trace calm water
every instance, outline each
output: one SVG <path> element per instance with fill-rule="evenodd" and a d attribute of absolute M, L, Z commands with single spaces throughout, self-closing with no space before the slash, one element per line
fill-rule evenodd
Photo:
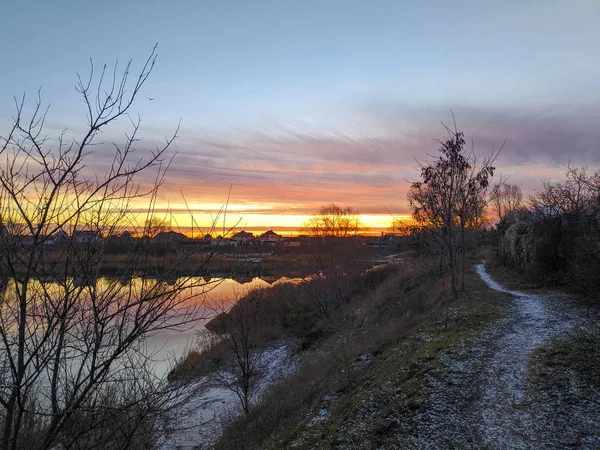
<path fill-rule="evenodd" d="M 201 320 L 176 329 L 170 329 L 160 330 L 147 337 L 146 342 L 147 353 L 152 355 L 155 363 L 155 371 L 157 375 L 165 376 L 169 368 L 173 365 L 173 361 L 186 353 L 194 344 L 197 330 L 203 328 L 205 323 L 218 313 L 229 307 L 251 290 L 264 288 L 276 283 L 289 282 L 290 278 L 280 278 L 270 277 L 260 278 L 256 277 L 216 278 L 209 279 L 197 277 L 189 279 L 186 283 L 191 283 L 194 296 L 189 305 L 194 308 Z M 49 280 L 41 281 L 33 280 L 29 288 L 30 292 L 47 292 L 51 297 L 60 296 L 63 291 L 59 285 Z M 145 283 L 153 284 L 153 280 L 143 280 L 138 277 L 121 281 L 123 287 L 127 286 L 135 292 Z M 101 289 L 114 285 L 115 279 L 99 278 L 95 284 L 97 289 Z M 14 296 L 14 288 L 11 280 L 2 287 L 8 298 Z M 176 281 L 184 282 L 184 278 Z M 214 307 L 218 307 L 217 313 Z"/>
<path fill-rule="evenodd" d="M 210 318 L 200 320 L 192 326 L 187 326 L 182 329 L 176 330 L 172 329 L 162 330 L 154 336 L 150 336 L 147 340 L 148 351 L 152 353 L 156 362 L 156 372 L 165 375 L 173 360 L 180 357 L 188 351 L 194 344 L 196 331 L 204 327 L 204 325 Z M 228 279 L 210 279 L 211 289 L 208 293 L 200 294 L 197 299 L 198 302 L 216 303 L 220 305 L 230 306 L 249 291 L 254 289 L 267 287 L 271 285 L 269 282 L 257 277 L 249 278 Z M 205 308 L 207 317 L 215 314 L 209 308 Z M 284 282 L 283 278 L 275 282 Z"/>

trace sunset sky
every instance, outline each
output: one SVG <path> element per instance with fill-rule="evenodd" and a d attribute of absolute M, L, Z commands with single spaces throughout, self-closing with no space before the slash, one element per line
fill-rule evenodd
<path fill-rule="evenodd" d="M 461 128 L 479 151 L 486 152 L 508 140 L 495 166 L 528 193 L 539 186 L 542 179 L 558 180 L 567 163 L 599 168 L 600 158 L 600 0 L 416 1 L 293 0 L 105 1 L 0 1 L 0 50 L 3 66 L 0 76 L 0 135 L 6 135 L 14 112 L 12 98 L 26 92 L 32 102 L 40 85 L 44 102 L 51 104 L 45 131 L 55 137 L 66 127 L 70 137 L 77 138 L 85 125 L 85 107 L 74 88 L 78 73 L 87 74 L 91 57 L 96 65 L 133 60 L 135 72 L 158 42 L 158 63 L 132 110 L 142 121 L 138 153 L 151 149 L 182 124 L 171 150 L 177 153 L 160 198 L 160 209 L 172 209 L 179 224 L 188 226 L 182 192 L 200 224 L 206 226 L 232 189 L 226 224 L 255 230 L 272 228 L 289 233 L 327 202 L 358 208 L 367 227 L 384 230 L 395 216 L 407 215 L 406 189 L 418 177 L 417 164 L 437 152 L 433 138 L 445 136 L 441 122 L 451 123 L 451 108 Z M 129 124 L 125 119 L 104 130 L 88 168 L 100 167 L 113 141 L 121 142 Z"/>

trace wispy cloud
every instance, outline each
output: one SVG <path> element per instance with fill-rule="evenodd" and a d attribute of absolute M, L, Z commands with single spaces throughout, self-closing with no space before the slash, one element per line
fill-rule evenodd
<path fill-rule="evenodd" d="M 391 103 L 374 103 L 361 111 L 373 128 L 354 129 L 348 132 L 310 133 L 283 128 L 277 133 L 243 133 L 216 135 L 204 132 L 198 134 L 188 131 L 171 149 L 177 152 L 161 196 L 175 208 L 180 207 L 182 193 L 191 204 L 225 202 L 229 186 L 233 185 L 231 202 L 239 206 L 238 213 L 281 214 L 312 214 L 324 203 L 334 202 L 355 207 L 365 214 L 385 214 L 386 208 L 397 214 L 408 214 L 406 197 L 409 181 L 418 178 L 417 161 L 424 161 L 435 155 L 439 145 L 432 138 L 444 136 L 445 131 L 440 121 L 452 125 L 450 110 L 437 108 L 415 110 Z M 532 109 L 524 110 L 480 109 L 468 107 L 454 108 L 458 126 L 473 143 L 477 152 L 488 153 L 506 140 L 506 144 L 496 162 L 497 170 L 529 190 L 538 186 L 541 179 L 558 177 L 566 163 L 596 165 L 600 162 L 600 133 L 598 108 L 557 109 L 552 112 Z M 151 148 L 155 146 L 151 141 L 140 141 L 139 148 Z"/>

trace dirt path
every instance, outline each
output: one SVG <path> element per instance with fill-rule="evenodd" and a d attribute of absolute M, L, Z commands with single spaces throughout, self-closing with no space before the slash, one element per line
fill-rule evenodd
<path fill-rule="evenodd" d="M 548 392 L 544 385 L 532 383 L 528 372 L 532 351 L 573 328 L 581 318 L 577 309 L 560 296 L 531 294 L 508 290 L 494 281 L 486 271 L 483 264 L 478 264 L 475 271 L 490 288 L 514 296 L 514 301 L 505 319 L 476 340 L 441 358 L 444 366 L 442 377 L 429 377 L 431 392 L 428 409 L 419 418 L 419 426 L 410 444 L 417 448 L 490 448 L 494 449 L 565 448 L 600 448 L 600 398 L 584 391 L 568 368 L 563 369 L 570 381 L 568 398 L 561 392 Z"/>
<path fill-rule="evenodd" d="M 527 365 L 532 350 L 542 345 L 554 336 L 571 328 L 573 324 L 574 312 L 567 314 L 555 310 L 548 299 L 539 295 L 527 294 L 506 289 L 494 281 L 486 272 L 483 263 L 476 266 L 477 273 L 490 288 L 513 295 L 515 299 L 514 308 L 506 328 L 494 346 L 487 370 L 485 370 L 482 399 L 476 405 L 480 418 L 478 425 L 479 433 L 485 445 L 497 448 L 512 448 L 545 447 L 552 444 L 541 435 L 537 419 L 541 411 L 531 408 L 532 404 L 527 400 Z"/>

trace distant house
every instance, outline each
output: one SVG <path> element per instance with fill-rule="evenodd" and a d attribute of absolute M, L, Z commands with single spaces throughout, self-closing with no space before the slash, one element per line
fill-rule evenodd
<path fill-rule="evenodd" d="M 367 237 L 362 240 L 362 245 L 365 245 L 375 247 L 392 247 L 397 245 L 401 237 L 393 233 L 383 233 L 382 231 L 381 236 L 377 237 Z"/>
<path fill-rule="evenodd" d="M 72 236 L 73 242 L 77 244 L 83 244 L 90 243 L 98 241 L 102 239 L 101 233 L 97 231 L 75 231 Z"/>
<path fill-rule="evenodd" d="M 184 234 L 173 231 L 165 231 L 157 234 L 153 239 L 154 242 L 159 243 L 180 243 L 184 242 L 188 239 Z"/>
<path fill-rule="evenodd" d="M 254 238 L 253 234 L 243 230 L 234 234 L 231 238 L 231 240 L 240 243 L 244 243 L 249 241 L 253 239 Z"/>
<path fill-rule="evenodd" d="M 134 239 L 130 232 L 126 230 L 118 236 L 119 240 L 126 241 L 130 241 Z"/>
<path fill-rule="evenodd" d="M 301 240 L 298 238 L 288 238 L 284 243 L 285 246 L 290 247 L 300 247 L 301 245 Z"/>
<path fill-rule="evenodd" d="M 258 241 L 254 237 L 242 239 L 239 236 L 238 239 L 230 238 L 224 238 L 220 235 L 215 238 L 211 238 L 210 244 L 214 247 L 218 246 L 222 248 L 225 247 L 229 247 L 250 246 L 254 245 Z"/>
<path fill-rule="evenodd" d="M 272 230 L 270 230 L 260 235 L 259 239 L 262 245 L 270 246 L 274 246 L 278 244 L 279 242 L 283 240 L 283 237 L 279 235 Z"/>
<path fill-rule="evenodd" d="M 379 239 L 379 245 L 382 246 L 392 246 L 396 240 L 396 236 L 393 234 L 383 234 L 383 232 Z"/>
<path fill-rule="evenodd" d="M 551 217 L 559 215 L 560 212 L 558 208 L 553 205 L 544 205 L 542 206 L 537 208 L 536 212 L 542 216 L 545 217 Z"/>
<path fill-rule="evenodd" d="M 105 237 L 103 241 L 105 246 L 105 250 L 109 253 L 121 253 L 130 250 L 134 244 L 135 239 L 129 231 L 124 231 L 119 235 L 113 235 Z"/>
<path fill-rule="evenodd" d="M 68 239 L 68 235 L 62 230 L 58 231 L 52 235 L 47 237 L 44 241 L 44 245 L 51 245 L 58 244 L 58 243 L 66 241 Z M 33 242 L 33 237 L 32 240 Z"/>
<path fill-rule="evenodd" d="M 215 239 L 212 240 L 211 245 L 215 246 L 226 247 L 237 247 L 240 243 L 231 239 L 223 238 L 220 236 Z"/>

